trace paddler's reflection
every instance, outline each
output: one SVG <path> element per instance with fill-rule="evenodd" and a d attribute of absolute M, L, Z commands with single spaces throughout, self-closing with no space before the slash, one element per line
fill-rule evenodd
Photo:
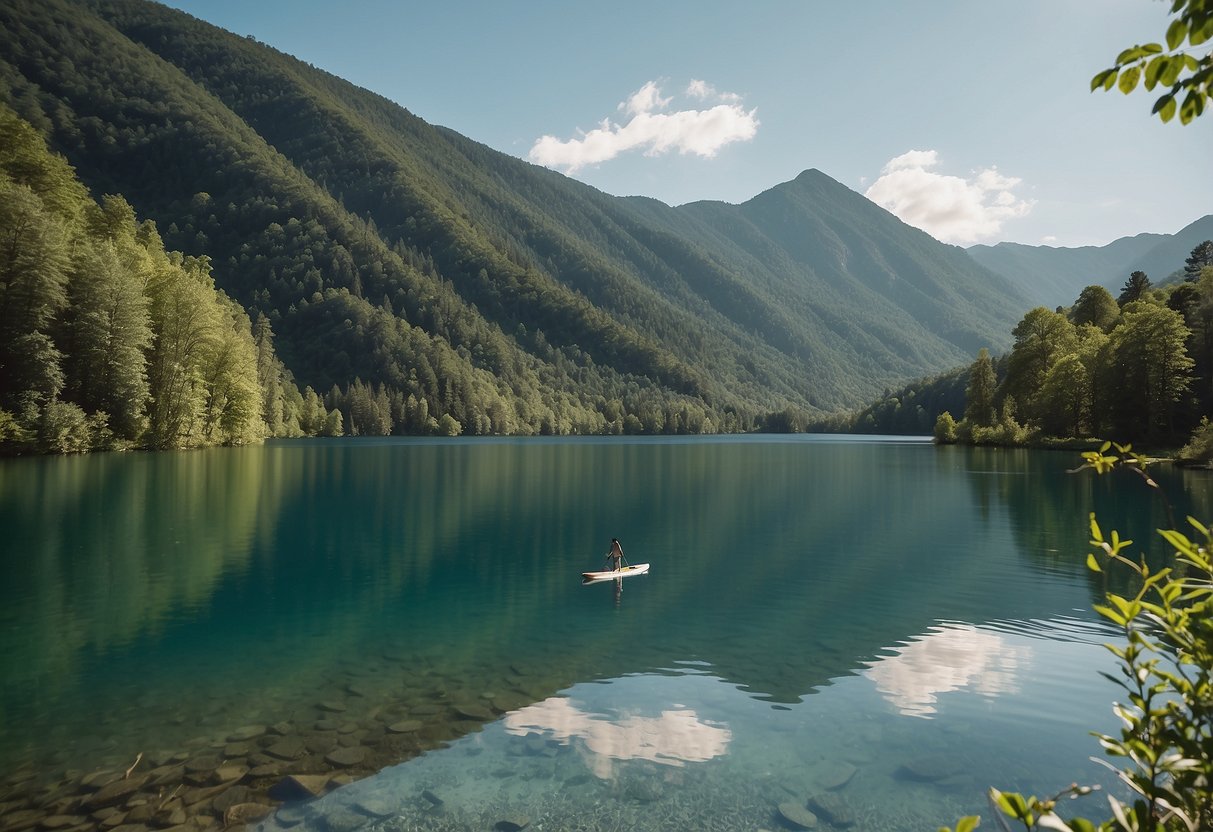
<path fill-rule="evenodd" d="M 616 578 L 614 582 L 615 583 L 614 600 L 617 607 L 620 605 L 623 585 L 623 578 Z"/>

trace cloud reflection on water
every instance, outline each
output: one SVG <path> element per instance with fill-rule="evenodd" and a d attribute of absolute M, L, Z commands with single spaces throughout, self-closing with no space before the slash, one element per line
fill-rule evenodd
<path fill-rule="evenodd" d="M 892 654 L 868 663 L 864 675 L 875 683 L 878 691 L 904 715 L 927 718 L 936 713 L 938 694 L 969 688 L 980 695 L 992 697 L 1000 694 L 1019 692 L 1017 676 L 1031 663 L 1033 653 L 1028 645 L 1010 645 L 1004 637 L 969 624 L 947 623 L 933 628 L 927 633 L 895 649 Z"/>
<path fill-rule="evenodd" d="M 703 762 L 725 754 L 732 735 L 729 728 L 702 720 L 693 709 L 678 707 L 674 710 L 664 710 L 656 717 L 626 715 L 613 719 L 603 714 L 582 711 L 570 698 L 553 697 L 508 714 L 503 721 L 505 730 L 510 734 L 524 736 L 532 732 L 545 733 L 561 743 L 572 744 L 581 753 L 587 765 L 596 776 L 606 779 L 612 776 L 615 760 L 646 760 L 665 765 L 682 766 L 688 762 Z"/>

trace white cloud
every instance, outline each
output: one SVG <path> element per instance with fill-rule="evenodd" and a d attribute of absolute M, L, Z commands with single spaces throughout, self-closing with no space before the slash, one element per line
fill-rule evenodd
<path fill-rule="evenodd" d="M 1019 677 L 1026 675 L 1033 659 L 1031 647 L 1011 644 L 1003 637 L 968 624 L 943 624 L 893 650 L 893 654 L 868 663 L 864 675 L 873 680 L 877 688 L 903 715 L 930 718 L 935 713 L 939 694 L 967 688 L 987 697 L 1019 691 Z"/>
<path fill-rule="evenodd" d="M 660 89 L 655 81 L 649 81 L 626 101 L 620 104 L 618 109 L 622 110 L 630 115 L 635 116 L 654 111 L 664 109 L 671 102 L 673 98 L 661 98 Z"/>
<path fill-rule="evenodd" d="M 944 242 L 965 245 L 1000 234 L 1004 221 L 1027 215 L 1035 202 L 1017 197 L 1013 192 L 1022 179 L 1004 176 L 994 166 L 975 172 L 968 179 L 932 171 L 940 162 L 935 150 L 911 150 L 889 161 L 884 167 L 881 174 L 866 191 L 865 195 L 906 222 L 924 230 Z"/>
<path fill-rule="evenodd" d="M 694 98 L 701 100 L 714 99 L 718 101 L 729 103 L 737 103 L 741 102 L 741 97 L 735 93 L 719 92 L 710 84 L 702 80 L 694 79 L 689 84 L 686 90 L 686 94 Z"/>
<path fill-rule="evenodd" d="M 704 762 L 724 755 L 732 738 L 730 728 L 702 720 L 693 709 L 675 705 L 673 710 L 662 710 L 659 717 L 646 717 L 630 714 L 614 719 L 605 714 L 584 711 L 568 698 L 552 697 L 506 714 L 503 722 L 506 733 L 524 737 L 533 732 L 548 734 L 562 744 L 574 744 L 587 766 L 598 777 L 609 780 L 615 773 L 614 761 L 638 759 L 681 768 L 686 762 Z"/>
<path fill-rule="evenodd" d="M 563 140 L 546 134 L 536 140 L 529 153 L 529 159 L 539 164 L 572 173 L 586 166 L 610 160 L 624 152 L 641 149 L 646 156 L 655 156 L 672 150 L 711 159 L 726 144 L 753 139 L 759 125 L 755 109 L 745 110 L 735 94 L 718 92 L 706 82 L 695 80 L 687 87 L 687 95 L 703 101 L 716 100 L 715 105 L 702 109 L 684 109 L 664 112 L 674 99 L 662 96 L 658 82 L 648 81 L 617 108 L 631 117 L 622 125 L 605 118 L 593 129 L 577 138 Z"/>

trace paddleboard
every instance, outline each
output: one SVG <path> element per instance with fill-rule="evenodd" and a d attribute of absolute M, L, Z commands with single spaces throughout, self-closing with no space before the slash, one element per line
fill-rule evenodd
<path fill-rule="evenodd" d="M 582 575 L 584 581 L 588 582 L 628 577 L 647 573 L 650 567 L 649 563 L 644 563 L 624 567 L 618 570 L 583 572 Z"/>

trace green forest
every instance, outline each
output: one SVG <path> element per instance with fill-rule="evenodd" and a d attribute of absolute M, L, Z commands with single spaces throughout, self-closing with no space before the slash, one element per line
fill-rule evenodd
<path fill-rule="evenodd" d="M 215 287 L 210 260 L 166 250 L 152 222 L 139 222 L 131 206 L 120 195 L 93 201 L 64 160 L 50 153 L 33 128 L 0 105 L 0 405 L 0 443 L 14 451 L 70 452 L 131 447 L 173 448 L 254 442 L 266 437 L 341 432 L 341 412 L 328 412 L 310 387 L 302 395 L 274 353 L 272 329 L 264 315 L 252 322 L 244 308 Z"/>
<path fill-rule="evenodd" d="M 1183 447 L 1178 458 L 1193 462 L 1213 462 L 1213 329 L 1213 241 L 1203 241 L 1187 257 L 1181 280 L 1154 287 L 1145 272 L 1133 271 L 1116 297 L 1099 285 L 1084 288 L 1072 306 L 1055 310 L 1040 307 L 1030 310 L 1013 330 L 1014 342 L 1010 351 L 996 360 L 983 348 L 965 373 L 957 375 L 951 386 L 954 395 L 959 380 L 964 379 L 963 418 L 957 422 L 949 409 L 939 413 L 934 429 L 937 441 L 1000 445 L 1055 444 L 1068 440 L 1105 436 L 1154 448 Z"/>

